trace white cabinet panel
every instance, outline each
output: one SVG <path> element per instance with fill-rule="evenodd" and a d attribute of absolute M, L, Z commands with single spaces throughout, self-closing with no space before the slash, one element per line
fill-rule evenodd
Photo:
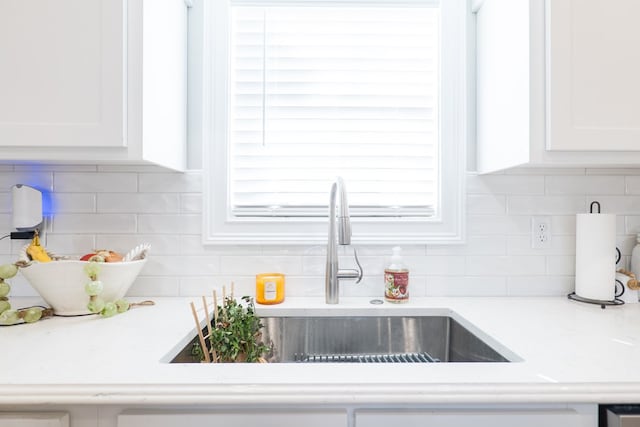
<path fill-rule="evenodd" d="M 127 412 L 118 416 L 118 427 L 174 427 L 197 426 L 270 427 L 297 427 L 301 426 L 308 427 L 348 427 L 346 410 L 273 411 L 262 411 L 253 409 L 242 412 L 229 412 L 223 411 L 217 412 Z"/>
<path fill-rule="evenodd" d="M 186 159 L 186 87 L 187 7 L 184 0 L 8 0 L 1 0 L 0 8 L 0 160 L 57 163 L 132 163 L 139 164 L 152 163 L 178 170 L 184 170 Z"/>
<path fill-rule="evenodd" d="M 637 24 L 637 18 L 640 14 L 640 2 L 632 0 L 547 0 L 548 72 L 547 80 L 548 96 L 547 114 L 548 137 L 547 144 L 549 150 L 597 151 L 640 150 L 640 56 L 637 49 L 640 44 L 640 28 Z"/>
<path fill-rule="evenodd" d="M 404 427 L 538 427 L 595 427 L 597 423 L 597 416 L 595 411 L 578 412 L 571 409 L 523 410 L 458 409 L 449 411 L 439 410 L 364 410 L 356 411 L 356 417 L 355 427 L 387 427 L 391 425 L 400 425 Z"/>
<path fill-rule="evenodd" d="M 640 1 L 631 0 L 483 0 L 476 3 L 477 65 L 476 97 L 477 123 L 477 169 L 481 174 L 518 166 L 611 167 L 634 167 L 640 165 L 640 73 L 640 55 L 636 54 L 640 41 L 640 29 L 633 20 L 640 12 Z"/>
<path fill-rule="evenodd" d="M 3 0 L 0 4 L 0 95 L 0 141 L 3 146 L 23 146 L 76 147 L 80 146 L 115 147 L 124 145 L 124 123 L 123 22 L 124 8 L 123 1 L 78 0 Z"/>
<path fill-rule="evenodd" d="M 51 413 L 53 412 L 0 412 L 0 427 L 69 427 L 69 416 L 67 413 L 59 412 Z"/>
<path fill-rule="evenodd" d="M 477 38 L 476 42 L 477 56 L 477 97 L 477 120 L 478 168 L 482 171 L 491 171 L 529 162 L 529 143 L 535 125 L 532 121 L 531 113 L 532 93 L 530 89 L 530 47 L 532 43 L 530 25 L 530 3 L 525 0 L 486 0 L 477 14 Z"/>

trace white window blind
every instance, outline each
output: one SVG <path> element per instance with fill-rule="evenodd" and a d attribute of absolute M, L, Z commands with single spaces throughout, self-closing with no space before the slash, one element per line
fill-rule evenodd
<path fill-rule="evenodd" d="M 352 216 L 431 216 L 437 214 L 440 195 L 440 10 L 433 1 L 422 4 L 326 6 L 291 4 L 252 5 L 231 1 L 228 95 L 228 175 L 230 213 L 235 216 L 326 216 L 329 186 L 336 176 L 342 176 L 347 185 Z"/>

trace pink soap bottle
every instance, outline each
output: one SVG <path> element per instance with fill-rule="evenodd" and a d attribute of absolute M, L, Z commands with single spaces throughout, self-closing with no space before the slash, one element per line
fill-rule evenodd
<path fill-rule="evenodd" d="M 395 303 L 402 303 L 408 301 L 409 297 L 409 271 L 402 259 L 400 247 L 394 247 L 392 250 L 391 262 L 384 271 L 385 293 L 385 299 L 390 302 Z"/>

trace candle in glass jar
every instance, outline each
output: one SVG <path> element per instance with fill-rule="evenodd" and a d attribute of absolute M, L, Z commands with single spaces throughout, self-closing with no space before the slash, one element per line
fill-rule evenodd
<path fill-rule="evenodd" d="M 256 275 L 256 302 L 260 304 L 277 304 L 284 301 L 284 289 L 285 281 L 284 274 L 280 273 L 264 273 Z"/>

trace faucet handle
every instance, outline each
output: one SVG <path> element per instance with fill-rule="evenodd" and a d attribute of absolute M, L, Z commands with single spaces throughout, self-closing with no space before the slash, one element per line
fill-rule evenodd
<path fill-rule="evenodd" d="M 337 279 L 356 279 L 356 283 L 360 283 L 363 277 L 363 270 L 358 258 L 355 248 L 354 249 L 354 255 L 355 259 L 358 269 L 350 269 L 338 270 L 337 275 Z"/>
<path fill-rule="evenodd" d="M 355 247 L 354 249 L 354 256 L 358 269 L 358 277 L 355 283 L 357 284 L 360 283 L 363 277 L 363 270 L 358 258 L 357 253 Z"/>

